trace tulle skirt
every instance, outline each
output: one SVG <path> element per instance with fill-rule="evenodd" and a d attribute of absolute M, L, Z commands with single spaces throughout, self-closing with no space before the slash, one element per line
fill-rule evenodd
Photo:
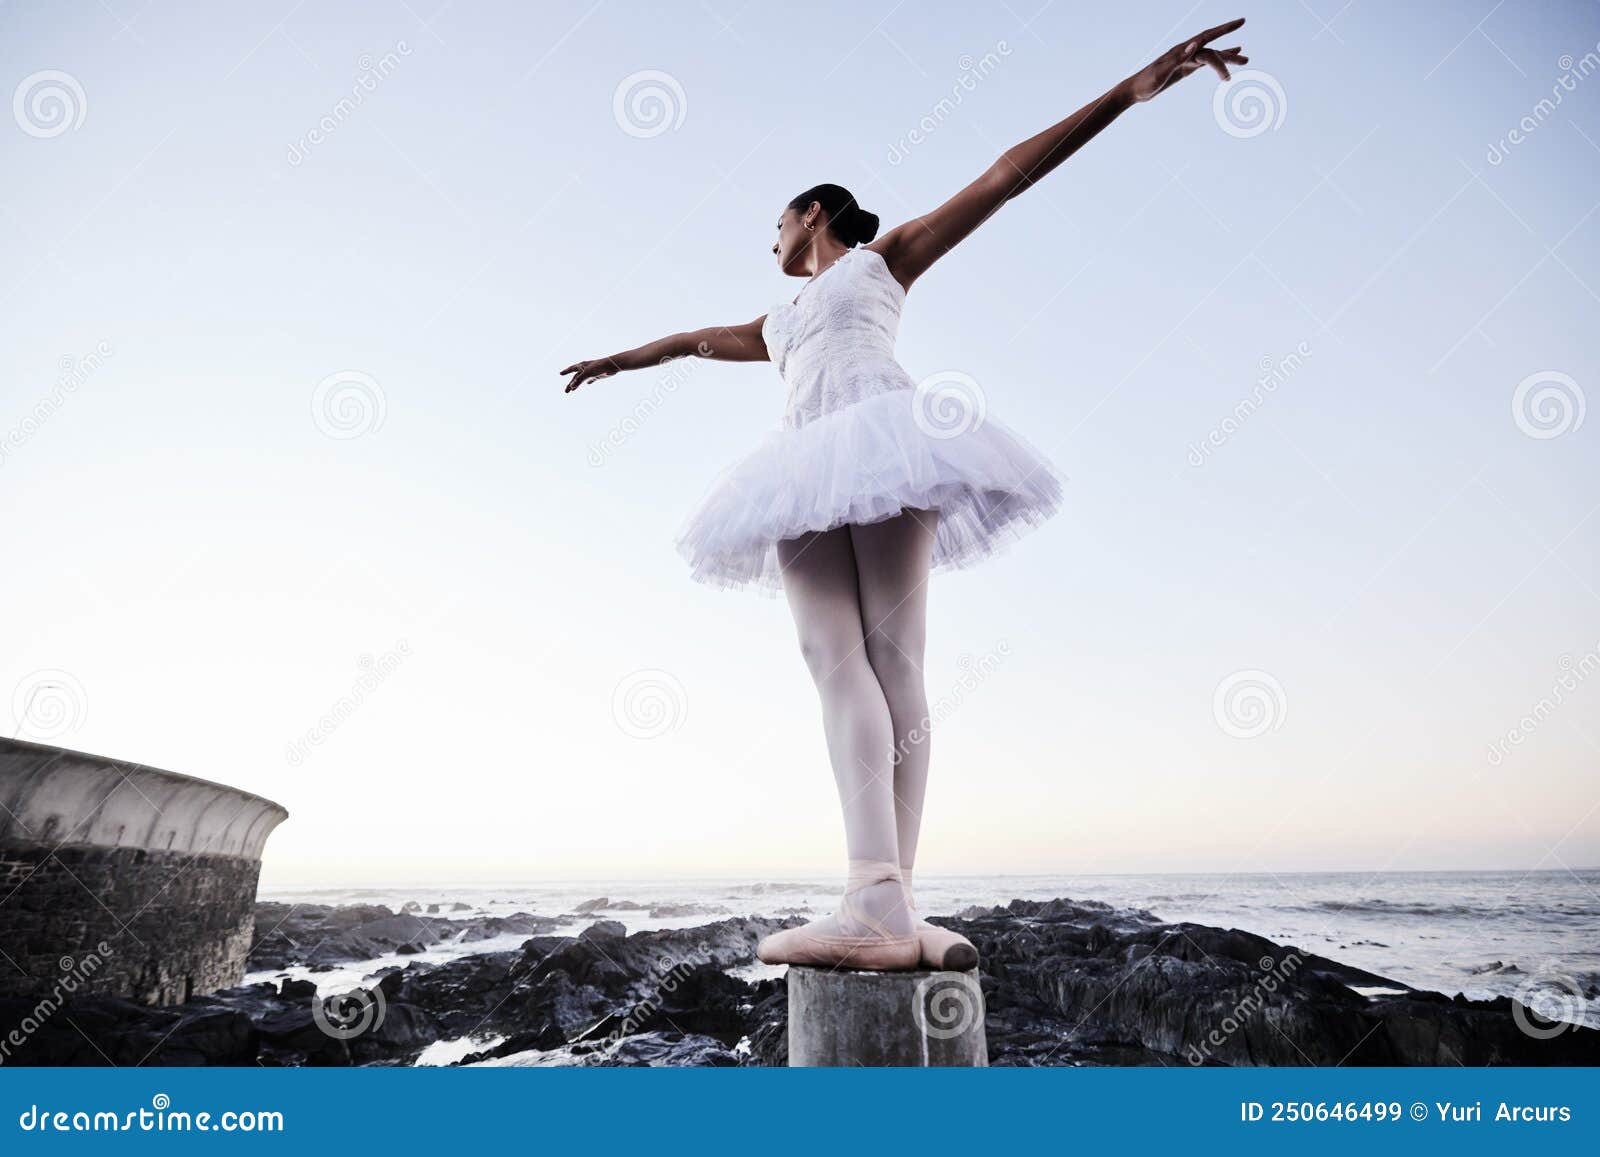
<path fill-rule="evenodd" d="M 1001 550 L 1058 511 L 1063 483 L 1047 459 L 1021 436 L 987 414 L 957 430 L 943 430 L 916 411 L 913 389 L 894 389 L 820 415 L 801 426 L 770 430 L 753 451 L 721 472 L 679 530 L 674 543 L 697 581 L 728 588 L 744 587 L 774 596 L 782 587 L 775 543 L 807 533 L 892 518 L 906 508 L 938 508 L 932 571 L 968 566 Z"/>

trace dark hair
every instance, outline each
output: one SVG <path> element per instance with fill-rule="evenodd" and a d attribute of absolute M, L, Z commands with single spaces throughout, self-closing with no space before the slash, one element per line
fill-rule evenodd
<path fill-rule="evenodd" d="M 828 228 L 841 243 L 848 247 L 872 241 L 876 236 L 879 225 L 879 216 L 862 209 L 848 190 L 836 184 L 824 183 L 813 187 L 800 194 L 789 203 L 789 207 L 803 214 L 813 202 L 819 203 L 828 220 Z"/>

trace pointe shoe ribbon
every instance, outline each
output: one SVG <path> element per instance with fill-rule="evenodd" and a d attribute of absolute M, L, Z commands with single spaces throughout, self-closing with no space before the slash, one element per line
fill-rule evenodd
<path fill-rule="evenodd" d="M 814 921 L 800 927 L 779 931 L 764 938 L 757 946 L 757 957 L 767 964 L 789 964 L 891 971 L 915 969 L 921 956 L 917 935 L 893 935 L 881 920 L 864 911 L 851 897 L 866 887 L 883 882 L 901 883 L 899 865 L 893 861 L 873 860 L 851 860 L 839 914 L 843 918 L 873 931 L 871 935 L 845 935 L 816 929 L 824 921 Z"/>
<path fill-rule="evenodd" d="M 919 947 L 919 964 L 927 969 L 966 971 L 977 966 L 979 958 L 976 948 L 967 938 L 957 933 L 931 924 L 915 915 L 915 903 L 912 888 L 912 868 L 901 867 L 901 876 L 905 890 L 907 907 L 913 911 L 915 932 Z"/>

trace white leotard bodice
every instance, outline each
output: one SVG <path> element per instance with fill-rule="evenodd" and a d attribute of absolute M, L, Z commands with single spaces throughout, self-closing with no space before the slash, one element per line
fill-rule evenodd
<path fill-rule="evenodd" d="M 771 359 L 789 389 L 783 425 L 793 428 L 884 391 L 915 388 L 915 383 L 893 355 L 905 293 L 880 254 L 870 249 L 852 248 L 805 285 L 795 301 L 782 303 L 769 311 L 761 331 Z"/>

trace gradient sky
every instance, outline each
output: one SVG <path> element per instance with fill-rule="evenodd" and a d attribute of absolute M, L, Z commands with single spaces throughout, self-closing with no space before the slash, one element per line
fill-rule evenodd
<path fill-rule="evenodd" d="M 1236 15 L 1271 127 L 1219 108 L 1207 72 L 1131 112 L 919 280 L 907 303 L 899 355 L 914 377 L 954 370 L 977 380 L 990 413 L 1027 434 L 1069 479 L 1063 513 L 997 560 L 933 579 L 927 680 L 939 717 L 921 873 L 1573 867 L 1600 863 L 1600 414 L 1600 230 L 1600 8 L 1591 3 L 1038 4 L 402 3 L 218 5 L 111 0 L 0 7 L 0 75 L 13 115 L 0 122 L 0 419 L 9 611 L 0 667 L 14 734 L 226 781 L 282 801 L 293 813 L 268 844 L 264 883 L 459 881 L 839 870 L 844 844 L 815 698 L 784 602 L 692 584 L 671 538 L 715 475 L 780 420 L 785 391 L 772 366 L 687 362 L 562 393 L 557 367 L 692 327 L 749 320 L 794 293 L 767 252 L 782 204 L 818 180 L 845 183 L 889 225 L 935 206 L 996 158 L 1186 35 Z M 670 106 L 658 124 L 623 86 L 644 71 Z"/>

